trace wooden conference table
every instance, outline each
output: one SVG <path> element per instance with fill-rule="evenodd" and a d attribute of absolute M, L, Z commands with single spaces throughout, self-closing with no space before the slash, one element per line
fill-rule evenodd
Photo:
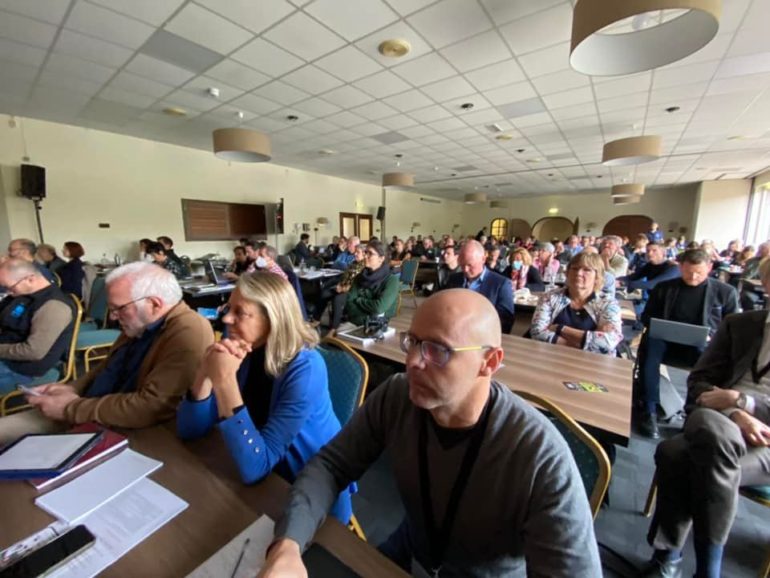
<path fill-rule="evenodd" d="M 279 516 L 288 497 L 289 485 L 274 474 L 258 484 L 247 487 L 240 482 L 236 468 L 218 432 L 196 442 L 183 444 L 168 425 L 129 432 L 129 444 L 132 449 L 163 462 L 163 466 L 149 477 L 189 503 L 189 507 L 105 570 L 101 575 L 119 577 L 131 576 L 182 577 L 192 571 L 251 524 L 263 513 L 275 519 Z M 362 577 L 406 577 L 402 571 L 373 548 L 335 520 L 326 520 L 314 539 Z M 31 485 L 21 481 L 0 483 L 0 501 L 3 510 L 0 519 L 0 550 L 30 535 L 55 520 L 33 503 L 37 493 Z"/>
<path fill-rule="evenodd" d="M 495 379 L 513 390 L 523 390 L 546 397 L 558 405 L 581 424 L 611 434 L 612 440 L 626 446 L 630 435 L 631 417 L 633 363 L 629 360 L 607 355 L 591 353 L 564 346 L 558 346 L 512 335 L 502 335 L 502 344 L 505 354 L 504 365 L 495 375 Z M 367 345 L 345 341 L 363 353 L 401 364 L 405 363 L 405 355 L 400 349 L 398 333 L 409 329 L 413 309 L 402 309 L 401 314 L 390 320 L 390 326 L 396 329 L 396 333 L 382 341 Z M 564 382 L 590 381 L 602 384 L 608 389 L 608 393 L 591 393 L 583 391 L 573 391 L 564 386 Z"/>

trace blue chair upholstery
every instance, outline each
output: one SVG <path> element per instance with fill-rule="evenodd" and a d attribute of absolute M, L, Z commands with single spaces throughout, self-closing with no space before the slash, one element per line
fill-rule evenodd
<path fill-rule="evenodd" d="M 770 485 L 764 485 L 760 486 L 744 486 L 740 488 L 741 494 L 748 498 L 758 502 L 770 506 Z"/>
<path fill-rule="evenodd" d="M 335 338 L 328 338 L 317 348 L 326 363 L 330 395 L 334 411 L 341 425 L 347 422 L 362 402 L 366 390 L 368 379 L 368 366 L 363 358 L 348 346 Z"/>
<path fill-rule="evenodd" d="M 97 276 L 94 280 L 91 289 L 87 313 L 86 317 L 90 318 L 92 321 L 82 324 L 85 326 L 80 330 L 84 331 L 94 329 L 98 329 L 105 326 L 107 315 L 107 300 L 105 276 Z"/>
<path fill-rule="evenodd" d="M 417 307 L 416 295 L 414 291 L 414 287 L 420 262 L 418 259 L 408 259 L 401 262 L 400 283 L 400 293 L 408 293 L 412 295 L 415 307 Z"/>

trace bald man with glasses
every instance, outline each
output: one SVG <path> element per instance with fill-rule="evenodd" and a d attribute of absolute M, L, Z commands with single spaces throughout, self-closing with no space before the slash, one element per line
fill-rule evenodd
<path fill-rule="evenodd" d="M 397 374 L 375 389 L 341 432 L 307 465 L 294 484 L 287 510 L 275 528 L 275 539 L 269 550 L 262 577 L 308 576 L 299 556 L 314 534 L 339 491 L 361 475 L 386 452 L 407 513 L 403 521 L 379 550 L 415 576 L 466 577 L 511 576 L 601 576 L 601 568 L 587 496 L 572 456 L 560 433 L 537 411 L 492 378 L 503 359 L 499 316 L 486 297 L 467 289 L 448 289 L 430 297 L 417 309 L 409 331 L 401 334 L 401 347 L 406 354 L 406 373 Z"/>

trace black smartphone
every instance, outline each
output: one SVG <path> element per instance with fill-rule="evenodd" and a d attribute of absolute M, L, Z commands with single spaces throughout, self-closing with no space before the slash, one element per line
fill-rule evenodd
<path fill-rule="evenodd" d="M 360 578 L 360 576 L 321 545 L 314 543 L 303 553 L 302 558 L 308 572 L 309 578 Z"/>
<path fill-rule="evenodd" d="M 83 525 L 79 525 L 15 562 L 10 566 L 0 570 L 0 578 L 29 578 L 43 576 L 53 571 L 95 543 L 95 536 Z"/>

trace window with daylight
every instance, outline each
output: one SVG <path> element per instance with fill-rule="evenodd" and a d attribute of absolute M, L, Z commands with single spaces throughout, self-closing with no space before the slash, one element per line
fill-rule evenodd
<path fill-rule="evenodd" d="M 496 238 L 499 239 L 507 238 L 508 234 L 508 223 L 507 219 L 501 218 L 495 218 L 491 223 L 490 230 L 490 234 Z"/>

